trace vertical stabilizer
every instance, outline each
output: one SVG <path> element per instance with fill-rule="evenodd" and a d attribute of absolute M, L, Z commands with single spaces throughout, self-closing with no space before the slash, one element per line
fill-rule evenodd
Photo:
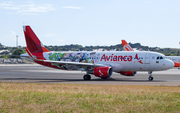
<path fill-rule="evenodd" d="M 23 26 L 24 36 L 25 34 L 26 43 L 28 50 L 32 53 L 47 52 L 49 52 L 49 50 L 47 50 L 41 42 L 33 31 L 30 26 Z"/>
<path fill-rule="evenodd" d="M 125 40 L 121 40 L 122 42 L 124 52 L 125 51 L 134 51 L 131 47 Z"/>

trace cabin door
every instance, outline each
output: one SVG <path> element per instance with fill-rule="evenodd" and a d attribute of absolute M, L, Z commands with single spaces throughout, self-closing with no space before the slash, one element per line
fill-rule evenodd
<path fill-rule="evenodd" d="M 150 64 L 150 58 L 151 54 L 150 53 L 146 53 L 148 54 L 145 54 L 145 64 Z"/>

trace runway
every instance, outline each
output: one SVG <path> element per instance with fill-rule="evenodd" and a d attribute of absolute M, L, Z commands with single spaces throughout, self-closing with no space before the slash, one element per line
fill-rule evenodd
<path fill-rule="evenodd" d="M 54 69 L 36 64 L 0 64 L 0 82 L 14 82 L 33 83 L 62 83 L 81 84 L 102 84 L 121 85 L 148 85 L 167 86 L 180 86 L 180 71 L 176 68 L 171 69 L 166 71 L 161 71 L 153 72 L 154 81 L 150 81 L 148 80 L 148 76 L 149 76 L 147 72 L 138 72 L 136 73 L 138 74 L 133 77 L 129 77 L 123 76 L 117 73 L 113 73 L 113 74 L 110 79 L 105 79 L 105 80 L 94 76 L 93 74 L 91 77 L 92 79 L 89 81 L 84 81 L 83 79 L 83 75 L 85 75 L 85 72 L 75 71 L 70 71 Z"/>

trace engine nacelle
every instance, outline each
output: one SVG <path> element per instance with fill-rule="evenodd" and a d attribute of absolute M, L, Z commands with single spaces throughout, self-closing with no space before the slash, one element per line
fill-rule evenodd
<path fill-rule="evenodd" d="M 94 70 L 94 75 L 98 77 L 104 78 L 108 78 L 109 77 L 112 75 L 112 68 L 110 67 L 95 67 Z"/>
<path fill-rule="evenodd" d="M 174 67 L 180 67 L 180 63 L 178 62 L 174 62 Z"/>
<path fill-rule="evenodd" d="M 137 72 L 135 71 L 120 71 L 120 74 L 126 76 L 135 76 Z"/>

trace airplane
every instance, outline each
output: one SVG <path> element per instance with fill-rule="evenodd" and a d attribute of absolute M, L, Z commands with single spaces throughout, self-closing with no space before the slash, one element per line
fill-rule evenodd
<path fill-rule="evenodd" d="M 69 51 L 51 51 L 47 50 L 33 31 L 29 25 L 25 25 L 27 26 L 23 26 L 23 29 L 25 37 L 27 47 L 25 48 L 27 52 L 29 58 L 30 58 L 35 62 L 42 65 L 58 69 L 67 70 L 73 70 L 86 71 L 86 73 L 83 77 L 84 80 L 90 80 L 91 78 L 90 74 L 92 74 L 103 79 L 106 79 L 111 77 L 113 73 L 114 72 L 122 74 L 120 75 L 129 76 L 134 76 L 136 73 L 136 71 L 148 71 L 149 73 L 149 81 L 152 81 L 153 79 L 152 75 L 152 71 L 157 71 L 166 70 L 171 68 L 175 65 L 174 64 L 171 60 L 167 59 L 165 59 L 163 54 L 157 52 L 143 51 L 137 51 L 139 52 L 131 51 L 105 51 L 107 52 L 101 51 Z M 28 56 L 23 54 L 21 57 L 26 57 Z M 156 59 L 158 56 L 160 59 Z"/>
<path fill-rule="evenodd" d="M 174 63 L 174 67 L 179 67 L 180 67 L 180 56 L 165 56 L 165 58 L 172 60 Z M 180 68 L 177 68 L 179 69 L 180 69 Z"/>
<path fill-rule="evenodd" d="M 180 67 L 180 56 L 165 56 L 165 58 L 172 60 L 174 63 L 174 67 Z M 125 51 L 134 51 L 130 45 L 124 40 L 120 40 L 122 41 L 123 49 Z"/>

